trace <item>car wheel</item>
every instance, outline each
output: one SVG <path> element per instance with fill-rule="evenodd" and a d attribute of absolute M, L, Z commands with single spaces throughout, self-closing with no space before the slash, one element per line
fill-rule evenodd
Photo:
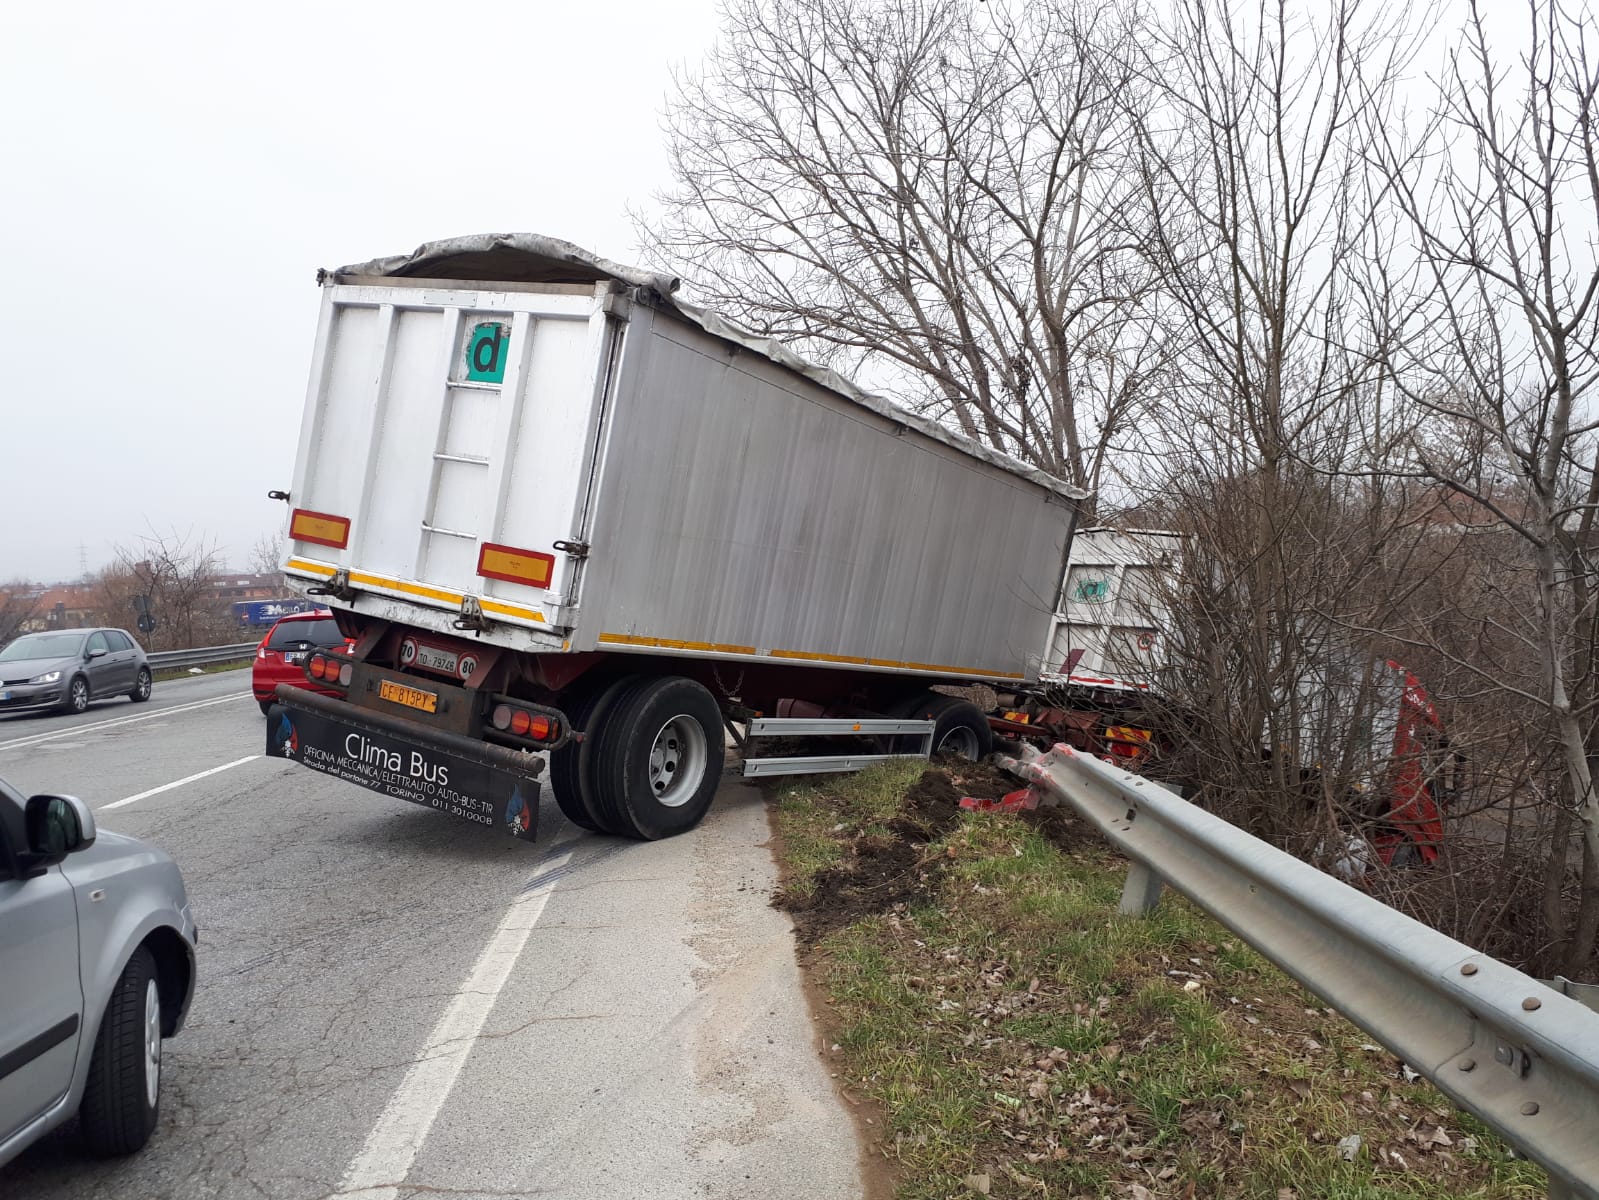
<path fill-rule="evenodd" d="M 721 713 L 711 693 L 694 680 L 671 676 L 645 679 L 623 695 L 598 733 L 593 762 L 593 802 L 599 822 L 611 832 L 650 841 L 681 833 L 696 826 L 708 810 L 721 779 L 725 753 Z"/>
<path fill-rule="evenodd" d="M 86 711 L 89 705 L 90 697 L 89 687 L 86 679 L 80 675 L 72 678 L 69 682 L 67 692 L 62 703 L 63 709 L 70 713 L 80 714 Z"/>
<path fill-rule="evenodd" d="M 141 703 L 146 701 L 150 698 L 152 690 L 152 679 L 151 672 L 145 667 L 141 667 L 138 672 L 135 685 L 128 695 L 130 700 L 135 703 Z"/>
<path fill-rule="evenodd" d="M 143 945 L 135 951 L 112 990 L 96 1039 L 79 1117 L 85 1141 L 96 1154 L 125 1155 L 140 1150 L 156 1127 L 159 1109 L 162 1018 L 155 960 Z"/>

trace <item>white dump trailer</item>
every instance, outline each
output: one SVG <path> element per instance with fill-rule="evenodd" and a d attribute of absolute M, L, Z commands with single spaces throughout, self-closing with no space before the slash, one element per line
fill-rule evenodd
<path fill-rule="evenodd" d="M 772 713 L 935 720 L 934 745 L 986 749 L 988 725 L 972 706 L 928 691 L 934 684 L 1036 680 L 1080 495 L 1070 485 L 964 439 L 677 298 L 678 281 L 606 261 L 562 241 L 530 235 L 482 235 L 429 243 L 411 254 L 321 272 L 322 305 L 292 482 L 284 572 L 303 591 L 330 605 L 355 646 L 349 658 L 313 657 L 307 665 L 315 690 L 283 688 L 269 722 L 269 750 L 383 792 L 532 836 L 541 749 L 562 811 L 587 828 L 646 838 L 682 831 L 702 817 L 722 768 L 724 722 Z"/>

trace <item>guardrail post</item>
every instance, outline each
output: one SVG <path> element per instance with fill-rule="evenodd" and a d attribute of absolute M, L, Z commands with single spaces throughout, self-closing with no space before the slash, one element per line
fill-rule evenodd
<path fill-rule="evenodd" d="M 1128 872 L 1118 911 L 1124 915 L 1146 915 L 1155 909 L 1159 902 L 1165 883 L 1160 875 L 1141 862 L 1134 860 L 1129 862 Z"/>

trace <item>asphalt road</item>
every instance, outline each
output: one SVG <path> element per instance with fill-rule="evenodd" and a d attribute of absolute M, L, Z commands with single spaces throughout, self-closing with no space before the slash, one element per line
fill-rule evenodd
<path fill-rule="evenodd" d="M 0 1170 L 0 1197 L 82 1199 L 359 1196 L 366 1200 L 439 1193 L 457 1197 L 855 1197 L 862 1194 L 856 1131 L 833 1089 L 805 1008 L 787 921 L 767 905 L 774 878 L 765 811 L 753 789 L 729 783 L 698 831 L 649 845 L 581 834 L 545 795 L 537 847 L 262 756 L 263 723 L 242 671 L 158 684 L 149 705 L 109 702 L 83 715 L 0 718 L 0 773 L 23 792 L 74 792 L 94 806 L 103 825 L 162 845 L 182 867 L 200 929 L 200 980 L 187 1028 L 166 1046 L 161 1128 L 140 1156 L 107 1163 L 86 1158 L 70 1125 Z"/>

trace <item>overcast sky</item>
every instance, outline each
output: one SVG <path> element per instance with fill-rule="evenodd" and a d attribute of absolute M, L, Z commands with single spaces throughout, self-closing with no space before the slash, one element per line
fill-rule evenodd
<path fill-rule="evenodd" d="M 8 246 L 0 296 L 0 495 L 0 579 L 66 580 L 79 575 L 81 545 L 92 571 L 149 528 L 214 536 L 231 565 L 243 565 L 255 540 L 281 523 L 284 508 L 264 493 L 288 486 L 317 313 L 316 269 L 409 250 L 424 241 L 468 232 L 526 230 L 562 237 L 625 263 L 637 257 L 626 211 L 667 181 L 659 119 L 672 65 L 697 62 L 715 37 L 714 0 L 613 0 L 603 5 L 521 2 L 459 7 L 414 3 L 90 3 L 61 7 L 8 3 L 0 17 L 0 223 Z"/>

